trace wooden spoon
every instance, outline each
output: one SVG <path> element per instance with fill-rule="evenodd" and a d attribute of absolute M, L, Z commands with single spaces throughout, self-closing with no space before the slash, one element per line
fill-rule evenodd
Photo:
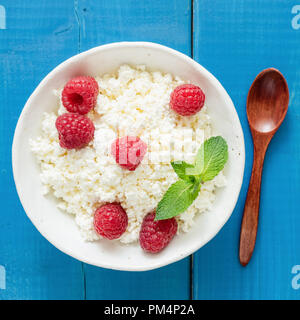
<path fill-rule="evenodd" d="M 254 147 L 254 157 L 251 177 L 246 200 L 241 228 L 239 254 L 240 262 L 243 266 L 247 265 L 252 255 L 255 245 L 257 231 L 260 199 L 261 179 L 263 164 L 266 151 L 269 143 L 285 117 L 288 108 L 289 98 L 289 92 L 286 80 L 280 72 L 272 67 L 261 72 L 254 81 L 249 91 L 247 102 L 247 115 L 252 135 Z"/>

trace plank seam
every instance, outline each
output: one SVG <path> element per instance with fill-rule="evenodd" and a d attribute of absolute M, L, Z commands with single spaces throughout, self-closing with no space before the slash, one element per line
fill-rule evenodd
<path fill-rule="evenodd" d="M 79 54 L 81 51 L 81 24 L 78 10 L 79 6 L 79 0 L 74 0 L 74 12 L 75 16 L 78 26 L 78 47 L 77 49 Z M 82 275 L 83 279 L 83 300 L 86 300 L 87 295 L 86 284 L 85 263 L 81 262 Z"/>
<path fill-rule="evenodd" d="M 194 31 L 193 33 L 194 29 L 194 0 L 191 0 L 191 56 L 193 59 L 194 53 Z"/>
<path fill-rule="evenodd" d="M 189 280 L 190 284 L 190 292 L 189 296 L 190 300 L 193 300 L 194 298 L 194 277 L 193 268 L 194 264 L 193 253 L 190 257 L 189 265 L 190 264 L 189 270 L 190 276 Z M 191 37 L 190 35 L 191 41 L 191 57 L 193 60 L 194 56 L 194 38 L 193 40 L 194 34 L 194 0 L 191 0 Z"/>
<path fill-rule="evenodd" d="M 78 26 L 78 53 L 82 52 L 81 51 L 81 26 L 78 10 L 78 0 L 74 0 L 74 11 L 76 19 Z"/>
<path fill-rule="evenodd" d="M 83 290 L 84 288 L 83 296 L 83 300 L 86 300 L 86 276 L 85 272 L 84 263 L 81 263 L 82 267 L 83 283 Z"/>

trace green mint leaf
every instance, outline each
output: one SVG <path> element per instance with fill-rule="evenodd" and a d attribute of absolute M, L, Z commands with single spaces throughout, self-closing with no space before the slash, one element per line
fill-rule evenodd
<path fill-rule="evenodd" d="M 174 170 L 178 176 L 180 178 L 187 181 L 193 182 L 195 181 L 194 172 L 194 165 L 187 163 L 184 161 L 172 161 L 171 164 Z"/>
<path fill-rule="evenodd" d="M 213 179 L 223 168 L 228 159 L 228 147 L 226 141 L 220 136 L 216 136 L 218 137 L 213 137 L 205 141 L 201 146 L 197 154 L 195 164 L 195 168 L 196 172 L 200 175 L 202 182 L 208 181 Z"/>
<path fill-rule="evenodd" d="M 179 180 L 171 185 L 160 202 L 158 204 L 156 211 L 156 215 L 155 220 L 162 220 L 171 218 L 178 215 L 183 212 L 191 205 L 198 195 L 201 186 L 199 182 L 194 183 L 187 181 L 183 180 Z"/>

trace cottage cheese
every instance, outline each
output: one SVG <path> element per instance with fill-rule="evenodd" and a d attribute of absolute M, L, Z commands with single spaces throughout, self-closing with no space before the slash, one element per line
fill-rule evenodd
<path fill-rule="evenodd" d="M 30 141 L 30 146 L 40 165 L 44 195 L 51 191 L 58 200 L 58 208 L 73 215 L 84 240 L 92 241 L 100 238 L 93 229 L 93 215 L 96 208 L 106 202 L 120 202 L 128 216 L 128 228 L 119 240 L 124 243 L 130 243 L 137 240 L 144 216 L 155 208 L 170 185 L 176 181 L 177 177 L 170 164 L 170 160 L 184 160 L 192 163 L 197 150 L 203 141 L 211 136 L 211 121 L 205 105 L 197 115 L 190 117 L 181 117 L 169 109 L 169 95 L 175 87 L 183 83 L 181 79 L 158 71 L 150 72 L 143 66 L 131 67 L 123 64 L 115 74 L 107 74 L 96 79 L 99 85 L 100 91 L 95 109 L 88 114 L 95 124 L 94 140 L 85 148 L 78 150 L 65 150 L 60 147 L 55 123 L 57 116 L 66 112 L 61 102 L 61 90 L 56 92 L 58 104 L 55 112 L 45 113 L 42 122 L 42 131 L 40 136 Z M 148 151 L 139 167 L 133 172 L 122 169 L 110 154 L 110 144 L 119 136 L 125 135 L 139 136 L 148 146 Z M 176 218 L 179 225 L 178 232 L 188 231 L 194 222 L 195 215 L 210 209 L 215 198 L 214 190 L 226 184 L 224 175 L 220 173 L 215 179 L 204 184 L 196 200 L 187 210 Z"/>

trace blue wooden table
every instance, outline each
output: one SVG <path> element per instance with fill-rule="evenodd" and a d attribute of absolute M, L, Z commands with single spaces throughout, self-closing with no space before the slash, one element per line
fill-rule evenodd
<path fill-rule="evenodd" d="M 150 1 L 134 0 L 30 0 L 0 0 L 0 96 L 1 100 L 0 133 L 0 192 L 1 196 L 0 225 L 0 299 L 237 299 L 300 299 L 300 167 L 300 0 L 154 0 Z M 94 267 L 75 260 L 57 250 L 38 233 L 24 213 L 15 190 L 11 167 L 11 147 L 15 125 L 26 100 L 43 77 L 59 63 L 77 53 L 102 44 L 125 40 L 137 40 L 159 42 L 191 56 L 215 75 L 221 82 L 232 98 L 240 118 L 245 135 L 246 159 L 244 181 L 239 200 L 230 220 L 214 239 L 191 257 L 161 269 L 142 273 L 119 272 Z M 271 66 L 279 69 L 286 77 L 290 91 L 290 107 L 285 121 L 271 143 L 266 158 L 263 177 L 260 222 L 256 247 L 252 260 L 246 268 L 241 267 L 238 260 L 239 230 L 252 161 L 252 141 L 246 118 L 245 105 L 247 92 L 255 76 L 263 69 Z"/>

